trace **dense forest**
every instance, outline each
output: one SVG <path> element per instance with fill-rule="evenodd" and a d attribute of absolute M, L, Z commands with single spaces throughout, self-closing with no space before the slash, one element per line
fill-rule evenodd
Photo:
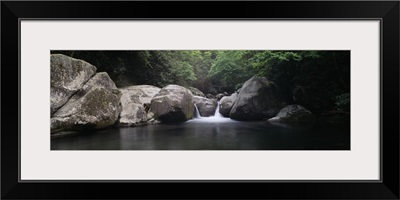
<path fill-rule="evenodd" d="M 282 51 L 226 50 L 222 51 L 214 50 L 189 50 L 173 51 L 161 50 L 159 51 L 52 51 L 51 54 L 63 54 L 75 58 L 84 60 L 96 66 L 99 72 L 106 71 L 118 87 L 146 84 L 161 87 L 171 84 L 194 87 L 199 89 L 205 94 L 216 94 L 224 92 L 231 93 L 240 89 L 244 82 L 255 75 L 262 76 L 273 82 L 279 89 L 285 93 L 288 103 L 296 103 L 305 106 L 314 113 L 350 111 L 350 51 Z"/>

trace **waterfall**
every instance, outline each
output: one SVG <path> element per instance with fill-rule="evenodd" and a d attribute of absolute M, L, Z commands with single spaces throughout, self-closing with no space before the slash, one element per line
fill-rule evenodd
<path fill-rule="evenodd" d="M 201 118 L 201 116 L 199 112 L 198 108 L 195 103 L 194 106 L 196 111 L 195 118 Z"/>
<path fill-rule="evenodd" d="M 220 106 L 220 102 L 218 101 L 216 110 L 214 114 L 214 117 L 219 117 L 223 118 L 223 117 L 219 112 Z"/>
<path fill-rule="evenodd" d="M 193 120 L 189 120 L 188 123 L 229 123 L 234 122 L 233 120 L 227 117 L 223 117 L 219 112 L 220 106 L 220 102 L 218 102 L 218 103 L 213 116 L 207 117 L 203 117 L 200 115 L 198 107 L 197 108 L 196 104 L 194 105 L 195 109 L 195 115 Z"/>

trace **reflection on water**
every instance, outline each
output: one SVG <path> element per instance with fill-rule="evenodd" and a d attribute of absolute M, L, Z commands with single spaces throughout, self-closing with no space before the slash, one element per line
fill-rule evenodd
<path fill-rule="evenodd" d="M 232 120 L 228 118 L 216 117 L 202 117 L 182 123 L 172 124 L 164 124 L 135 127 L 117 128 L 104 130 L 93 132 L 86 132 L 53 136 L 51 140 L 51 149 L 54 150 L 350 150 L 350 125 L 341 125 L 317 124 L 305 126 L 286 126 L 275 124 L 271 124 L 264 122 L 241 122 Z"/>

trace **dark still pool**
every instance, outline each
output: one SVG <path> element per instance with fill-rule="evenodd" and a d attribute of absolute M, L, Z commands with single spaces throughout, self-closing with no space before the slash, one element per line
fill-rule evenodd
<path fill-rule="evenodd" d="M 350 124 L 334 124 L 320 123 L 309 125 L 293 126 L 263 122 L 241 122 L 232 120 L 228 118 L 219 118 L 209 117 L 207 118 L 194 119 L 183 123 L 151 125 L 139 127 L 116 128 L 90 132 L 85 132 L 55 135 L 51 137 L 51 149 L 54 150 L 350 150 Z"/>

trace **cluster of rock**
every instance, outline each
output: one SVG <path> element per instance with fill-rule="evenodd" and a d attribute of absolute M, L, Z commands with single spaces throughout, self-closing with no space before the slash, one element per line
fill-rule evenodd
<path fill-rule="evenodd" d="M 284 96 L 275 85 L 264 77 L 257 77 L 255 76 L 245 82 L 241 89 L 229 96 L 225 96 L 221 98 L 219 112 L 225 117 L 230 117 L 230 118 L 243 121 L 267 119 L 271 122 L 288 122 L 311 121 L 315 119 L 313 114 L 310 111 L 303 107 L 298 105 L 287 105 Z"/>
<path fill-rule="evenodd" d="M 138 85 L 136 86 L 132 86 L 124 87 L 119 89 L 122 94 L 120 101 L 122 107 L 122 111 L 120 115 L 119 124 L 122 126 L 135 126 L 144 125 L 152 118 L 147 116 L 147 112 L 151 104 L 151 100 L 156 94 L 160 92 L 161 89 L 157 87 L 149 85 Z"/>
<path fill-rule="evenodd" d="M 199 110 L 199 112 L 202 117 L 206 117 L 213 116 L 215 113 L 216 108 L 218 103 L 216 99 L 212 99 L 199 96 L 194 96 L 193 100 Z"/>
<path fill-rule="evenodd" d="M 121 108 L 119 101 L 121 96 L 121 92 L 117 88 L 107 73 L 96 73 L 96 67 L 84 61 L 58 54 L 56 55 L 51 55 L 51 93 L 50 97 L 51 121 L 51 132 L 56 132 L 66 130 L 97 129 L 107 127 L 114 124 L 118 118 Z"/>
<path fill-rule="evenodd" d="M 76 59 L 60 54 L 54 54 L 50 56 L 51 66 L 51 92 L 50 96 L 51 128 L 52 133 L 69 130 L 99 129 L 115 125 L 124 126 L 137 126 L 165 122 L 177 122 L 186 121 L 193 118 L 195 109 L 194 105 L 196 103 L 202 116 L 208 116 L 213 115 L 217 105 L 217 101 L 213 99 L 207 99 L 203 93 L 195 88 L 187 88 L 177 85 L 169 85 L 163 88 L 159 88 L 151 85 L 139 85 L 117 88 L 115 84 L 105 72 L 96 73 L 96 67 L 82 60 Z"/>
<path fill-rule="evenodd" d="M 157 123 L 182 122 L 194 118 L 195 104 L 201 116 L 205 117 L 214 115 L 219 99 L 220 103 L 219 112 L 225 117 L 229 117 L 236 120 L 256 120 L 268 118 L 272 121 L 283 121 L 289 119 L 308 118 L 304 116 L 312 116 L 312 113 L 303 107 L 296 105 L 286 105 L 285 100 L 273 83 L 262 77 L 253 77 L 244 83 L 242 88 L 230 96 L 226 93 L 221 93 L 210 99 L 199 90 L 192 87 L 187 88 L 177 85 L 168 85 L 163 88 L 147 85 L 138 85 L 118 88 L 105 71 L 97 73 L 96 67 L 84 61 L 59 54 L 53 54 L 51 58 L 51 97 L 50 101 L 51 119 L 51 133 L 67 130 L 98 129 L 115 125 L 124 126 L 138 126 Z"/>

